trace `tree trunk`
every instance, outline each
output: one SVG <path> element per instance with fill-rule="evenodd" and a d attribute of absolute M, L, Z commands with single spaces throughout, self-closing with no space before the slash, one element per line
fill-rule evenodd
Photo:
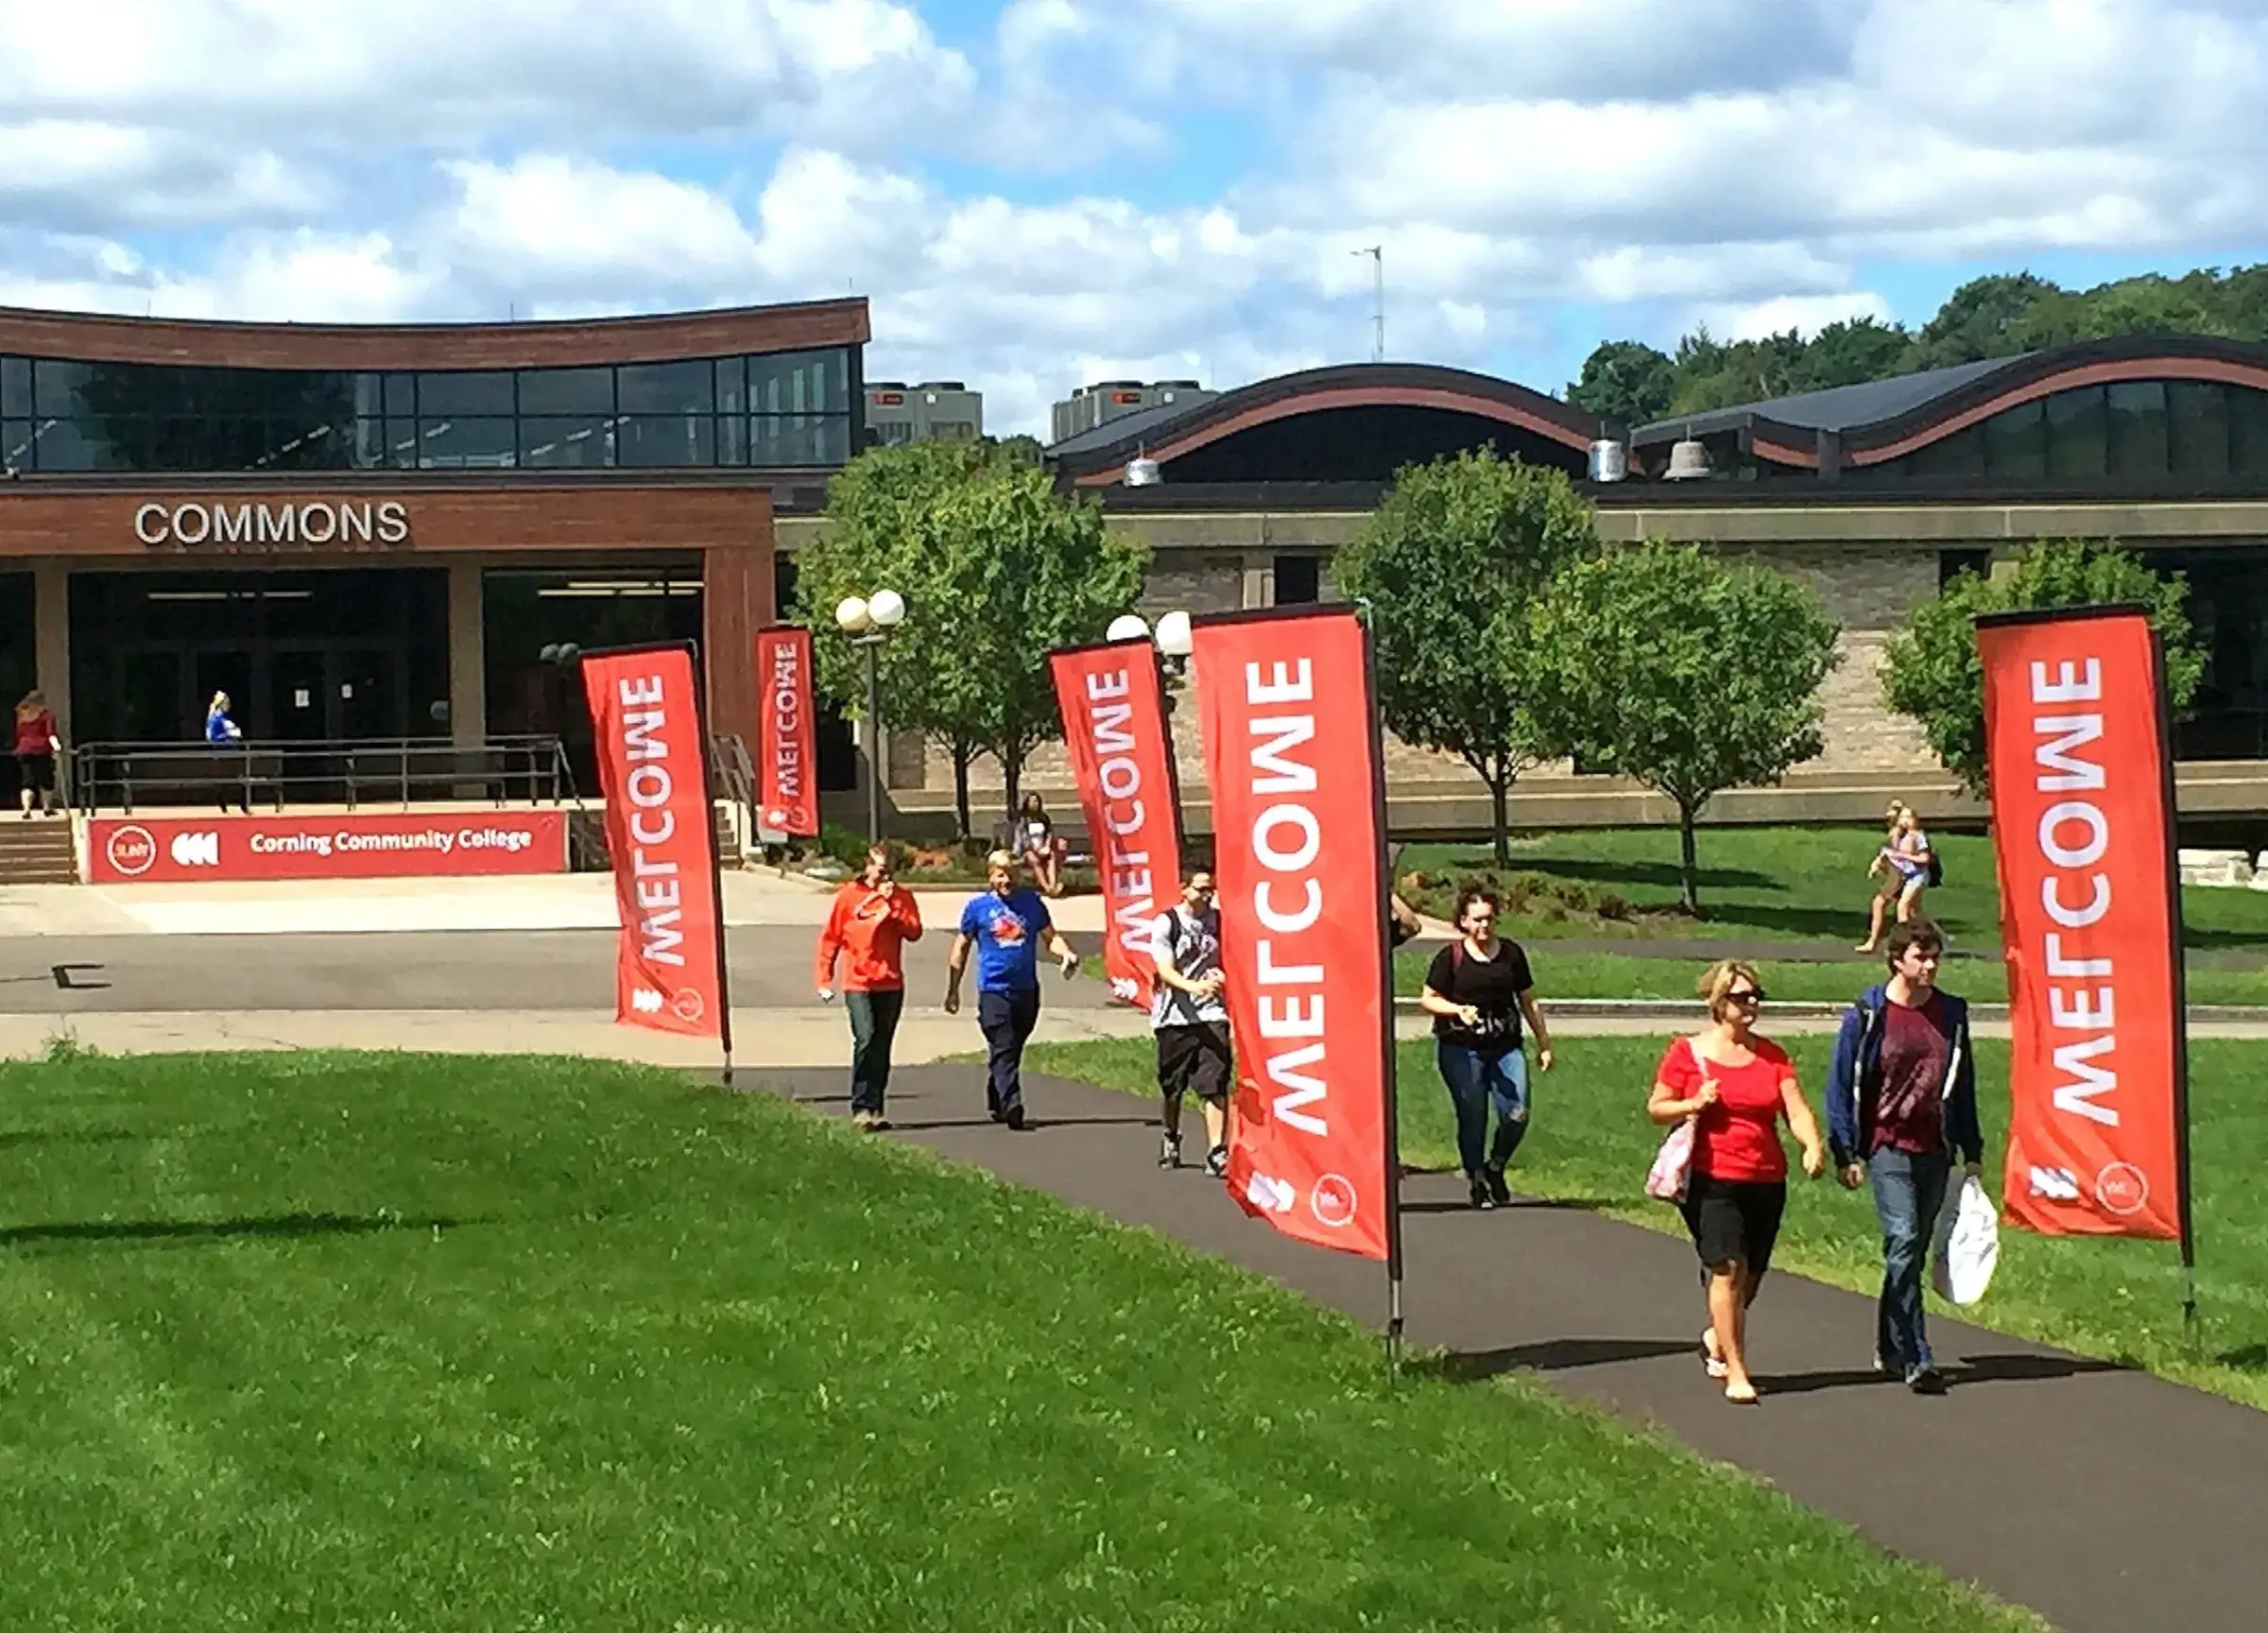
<path fill-rule="evenodd" d="M 1501 768 L 1488 778 L 1492 802 L 1494 861 L 1499 868 L 1508 868 L 1510 863 L 1508 816 L 1508 794 L 1512 780 L 1509 772 Z"/>
<path fill-rule="evenodd" d="M 955 740 L 950 746 L 954 782 L 955 839 L 965 843 L 972 835 L 972 818 L 971 786 L 971 767 L 977 749 L 967 742 Z"/>
<path fill-rule="evenodd" d="M 1012 824 L 1021 805 L 1021 779 L 1024 757 L 1024 749 L 1021 744 L 1011 745 L 1001 756 L 1004 769 L 1004 799 L 1005 814 Z"/>
<path fill-rule="evenodd" d="M 1680 799 L 1678 805 L 1680 828 L 1680 859 L 1682 900 L 1684 910 L 1691 916 L 1698 918 L 1701 912 L 1697 891 L 1696 807 Z"/>

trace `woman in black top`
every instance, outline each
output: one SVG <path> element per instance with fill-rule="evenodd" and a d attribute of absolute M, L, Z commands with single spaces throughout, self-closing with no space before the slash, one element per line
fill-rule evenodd
<path fill-rule="evenodd" d="M 1486 1210 L 1511 1201 L 1504 1168 L 1526 1132 L 1529 1117 L 1528 1075 L 1521 1042 L 1521 1015 L 1537 1037 L 1538 1070 L 1549 1071 L 1554 1059 L 1548 1030 L 1535 998 L 1529 964 L 1521 946 L 1494 935 L 1499 904 L 1491 893 L 1470 885 L 1459 894 L 1456 921 L 1463 937 L 1441 950 L 1429 971 L 1419 1002 L 1433 1017 L 1439 1068 L 1455 1110 L 1460 1156 L 1473 1206 Z M 1498 1117 L 1493 1142 L 1488 1137 L 1487 1115 L 1492 1101 Z"/>

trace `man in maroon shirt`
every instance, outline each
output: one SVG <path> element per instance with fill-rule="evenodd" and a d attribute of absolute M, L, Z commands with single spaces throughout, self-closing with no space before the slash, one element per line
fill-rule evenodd
<path fill-rule="evenodd" d="M 1844 1185 L 1850 1190 L 1870 1181 L 1884 1243 L 1884 1278 L 1878 1312 L 1876 1367 L 1902 1378 L 1916 1393 L 1938 1393 L 1944 1385 L 1927 1345 L 1922 1298 L 1927 1256 L 1957 1152 L 1970 1176 L 1981 1173 L 1982 1146 L 1967 1004 L 1935 985 L 1943 940 L 1933 926 L 1919 921 L 1898 925 L 1885 947 L 1890 978 L 1861 997 L 1844 1020 L 1830 1068 L 1827 1094 L 1832 1151 Z"/>

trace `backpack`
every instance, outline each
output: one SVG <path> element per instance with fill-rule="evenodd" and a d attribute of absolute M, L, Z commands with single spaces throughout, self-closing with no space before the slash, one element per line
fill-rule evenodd
<path fill-rule="evenodd" d="M 1943 871 L 1939 853 L 1933 848 L 1931 851 L 1926 875 L 1928 886 L 1933 888 L 1940 886 L 1943 881 Z"/>

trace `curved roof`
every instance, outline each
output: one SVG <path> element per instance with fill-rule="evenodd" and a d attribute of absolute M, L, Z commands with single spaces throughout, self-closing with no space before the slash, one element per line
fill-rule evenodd
<path fill-rule="evenodd" d="M 862 344 L 869 338 L 868 302 L 855 299 L 648 316 L 510 322 L 381 325 L 330 325 L 135 318 L 0 307 L 0 352 L 71 361 L 348 371 L 358 370 L 533 368 L 655 362 Z"/>
<path fill-rule="evenodd" d="M 1585 411 L 1507 380 L 1454 369 L 1417 364 L 1342 365 L 1289 374 L 1248 385 L 1201 403 L 1143 410 L 1077 435 L 1047 450 L 1051 461 L 1082 487 L 1120 484 L 1127 462 L 1143 454 L 1162 464 L 1242 432 L 1298 416 L 1349 408 L 1429 408 L 1497 421 L 1585 454 L 1599 432 L 1597 420 Z"/>
<path fill-rule="evenodd" d="M 2200 381 L 2268 390 L 2268 346 L 2212 337 L 2146 335 L 2124 336 L 1969 364 L 1668 420 L 1641 427 L 1632 438 L 1637 447 L 1658 446 L 1684 438 L 1740 433 L 1757 457 L 1785 465 L 1817 467 L 1822 438 L 1839 439 L 1841 465 L 1862 467 L 1887 462 L 1969 427 L 1996 414 L 2062 391 L 2130 381 Z"/>

